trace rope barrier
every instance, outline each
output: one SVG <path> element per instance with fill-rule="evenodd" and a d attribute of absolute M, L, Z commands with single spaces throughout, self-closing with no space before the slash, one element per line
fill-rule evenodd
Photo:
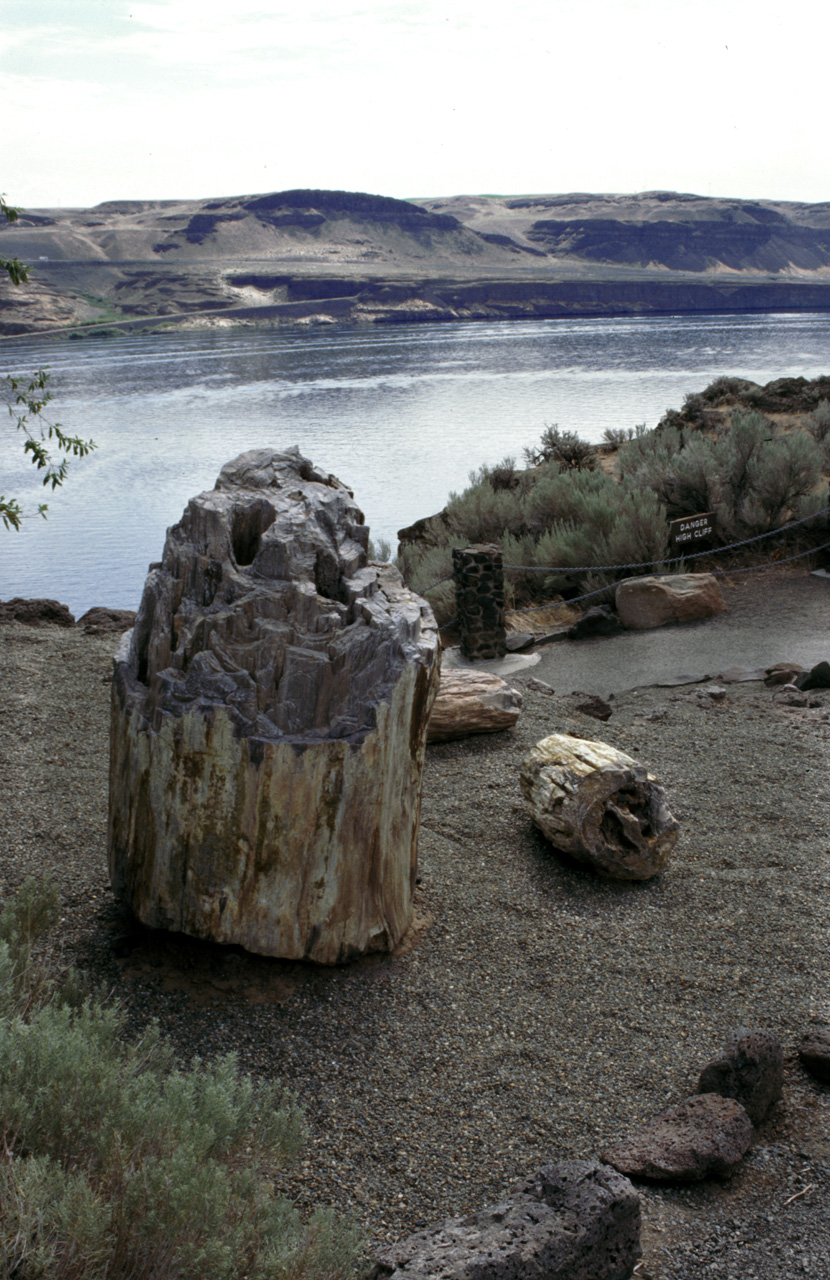
<path fill-rule="evenodd" d="M 449 574 L 426 587 L 421 590 L 420 594 L 423 594 L 446 582 L 451 580 L 454 577 L 453 572 Z"/>
<path fill-rule="evenodd" d="M 502 567 L 507 570 L 516 570 L 524 572 L 537 572 L 571 574 L 586 572 L 604 572 L 651 567 L 656 564 L 669 564 L 718 554 L 743 547 L 770 537 L 775 537 L 830 512 L 830 505 L 808 516 L 774 530 L 712 550 L 671 557 L 666 559 L 635 563 L 605 566 L 523 566 L 506 564 Z"/>
<path fill-rule="evenodd" d="M 744 568 L 711 571 L 713 576 L 729 576 L 757 571 L 766 568 L 788 563 L 813 554 L 816 552 L 830 548 L 830 541 L 810 549 L 782 559 L 764 562 L 765 563 Z"/>
<path fill-rule="evenodd" d="M 768 538 L 778 536 L 830 512 L 830 505 L 808 516 L 771 531 L 715 549 L 668 558 L 664 560 L 605 566 L 524 566 L 505 564 L 503 569 L 517 571 L 571 574 L 591 572 L 597 573 L 653 567 L 658 564 L 672 564 L 715 555 L 753 544 Z M 727 576 L 758 571 L 776 565 L 789 563 L 830 547 L 830 541 L 786 558 L 739 569 L 711 570 L 712 576 Z M 570 606 L 609 591 L 613 584 L 609 584 L 560 603 Z M 542 603 L 519 610 L 505 610 L 506 615 L 517 616 L 535 612 L 552 606 Z M 450 573 L 421 590 L 422 595 L 453 579 L 454 574 Z M 457 617 L 440 627 L 439 631 L 449 630 L 459 622 Z"/>
<path fill-rule="evenodd" d="M 788 557 L 740 569 L 712 570 L 712 576 L 731 576 L 743 573 L 749 573 L 784 564 L 800 559 L 826 549 L 830 548 L 830 541 Z M 563 600 L 555 603 L 567 606 L 573 605 L 591 597 L 607 592 L 613 588 L 615 584 L 610 584 L 579 596 L 567 600 Z M 531 613 L 553 607 L 550 603 L 542 603 L 519 610 L 505 610 L 505 614 L 515 616 Z"/>

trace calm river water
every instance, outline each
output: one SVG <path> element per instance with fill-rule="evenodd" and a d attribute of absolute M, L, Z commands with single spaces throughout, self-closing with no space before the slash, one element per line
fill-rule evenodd
<path fill-rule="evenodd" d="M 15 373 L 50 366 L 54 416 L 68 431 L 93 437 L 99 449 L 86 460 L 72 462 L 64 489 L 45 494 L 17 444 L 10 420 L 0 423 L 0 492 L 21 498 L 30 509 L 48 499 L 49 519 L 27 519 L 20 533 L 0 531 L 0 600 L 16 595 L 53 597 L 67 603 L 76 615 L 95 604 L 136 608 L 149 562 L 160 558 L 166 527 L 178 520 L 189 497 L 213 486 L 221 464 L 250 447 L 299 445 L 303 453 L 351 486 L 375 537 L 395 542 L 395 530 L 441 508 L 450 491 L 465 487 L 470 470 L 535 444 L 545 424 L 557 423 L 597 442 L 607 427 L 654 426 L 667 407 L 679 407 L 686 393 L 702 390 L 716 375 L 739 375 L 761 383 L 782 375 L 817 376 L 830 368 L 830 314 L 576 319 L 519 322 L 184 333 L 84 342 L 29 341 L 0 346 L 0 370 Z"/>

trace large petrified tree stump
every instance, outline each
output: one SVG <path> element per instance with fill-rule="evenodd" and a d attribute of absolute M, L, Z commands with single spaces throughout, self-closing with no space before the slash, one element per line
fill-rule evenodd
<path fill-rule="evenodd" d="M 649 879 L 664 869 L 677 838 L 678 826 L 668 808 L 663 789 L 645 767 L 604 742 L 553 734 L 537 743 L 522 761 L 520 785 L 534 822 L 553 845 L 579 861 L 588 863 L 602 876 L 627 880 Z"/>
<path fill-rule="evenodd" d="M 144 923 L 279 956 L 331 963 L 397 944 L 410 923 L 426 727 L 439 675 L 437 629 L 428 604 L 405 588 L 394 567 L 367 564 L 368 530 L 348 488 L 293 450 L 245 453 L 223 468 L 215 489 L 191 500 L 180 522 L 168 531 L 162 562 L 150 569 L 136 623 L 116 656 L 113 686 L 110 779 L 109 856 L 112 885 Z"/>

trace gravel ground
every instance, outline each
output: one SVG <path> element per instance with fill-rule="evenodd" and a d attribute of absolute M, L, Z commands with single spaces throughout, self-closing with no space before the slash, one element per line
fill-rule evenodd
<path fill-rule="evenodd" d="M 596 1157 L 606 1143 L 693 1091 L 700 1069 L 737 1025 L 763 1026 L 781 1036 L 787 1056 L 785 1094 L 734 1178 L 684 1190 L 641 1187 L 644 1223 L 641 1280 L 825 1277 L 830 1269 L 830 1092 L 803 1073 L 794 1056 L 799 1037 L 812 1022 L 830 1023 L 827 899 L 830 882 L 830 798 L 826 786 L 830 691 L 813 699 L 826 707 L 784 711 L 760 683 L 731 686 L 722 703 L 700 696 L 694 687 L 619 693 L 606 725 L 578 714 L 571 696 L 549 696 L 526 688 L 533 669 L 512 680 L 525 693 L 525 709 L 516 731 L 429 747 L 423 803 L 417 918 L 399 953 L 329 970 L 259 958 L 167 935 L 131 933 L 108 888 L 105 841 L 109 674 L 114 642 L 61 628 L 0 627 L 0 892 L 11 892 L 28 872 L 54 874 L 65 904 L 62 926 L 67 951 L 116 994 L 136 1028 L 154 1015 L 184 1060 L 235 1049 L 245 1070 L 282 1080 L 299 1095 L 307 1113 L 311 1137 L 299 1165 L 274 1180 L 302 1206 L 329 1202 L 361 1222 L 374 1246 L 438 1219 L 486 1204 L 540 1164 L 565 1156 Z M 640 759 L 662 779 L 682 833 L 666 874 L 646 884 L 605 883 L 553 853 L 525 816 L 518 787 L 519 761 L 529 745 L 553 730 L 606 740 Z"/>

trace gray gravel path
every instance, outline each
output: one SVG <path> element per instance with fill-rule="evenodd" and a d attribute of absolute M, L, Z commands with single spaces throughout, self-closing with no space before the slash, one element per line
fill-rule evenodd
<path fill-rule="evenodd" d="M 729 611 L 706 621 L 674 628 L 625 633 L 610 640 L 563 641 L 543 648 L 536 674 L 560 690 L 580 689 L 602 695 L 687 676 L 697 678 L 714 675 L 734 664 L 750 667 L 770 666 L 781 660 L 794 660 L 807 669 L 830 656 L 830 580 L 784 566 L 778 570 L 739 574 L 719 580 Z"/>
<path fill-rule="evenodd" d="M 759 1133 L 753 1152 L 730 1182 L 680 1190 L 643 1188 L 644 1256 L 638 1276 L 656 1279 L 823 1277 L 830 1272 L 830 1091 L 803 1074 L 794 1057 L 799 1035 L 812 1022 L 830 1023 L 827 899 L 830 886 L 830 797 L 826 788 L 830 692 L 808 711 L 781 710 L 760 684 L 732 686 L 721 704 L 682 688 L 619 693 L 607 725 L 579 715 L 567 694 L 551 697 L 526 688 L 530 670 L 513 681 L 526 693 L 525 712 L 514 732 L 430 747 L 424 793 L 417 925 L 399 954 L 333 970 L 270 961 L 169 936 L 130 934 L 108 891 L 105 846 L 109 656 L 115 643 L 52 628 L 14 626 L 0 628 L 0 889 L 11 891 L 29 871 L 53 873 L 62 888 L 66 947 L 122 1000 L 135 1027 L 155 1015 L 183 1059 L 235 1049 L 245 1070 L 280 1078 L 301 1096 L 311 1132 L 304 1159 L 275 1181 L 304 1206 L 328 1202 L 358 1218 L 375 1244 L 492 1200 L 526 1172 L 561 1156 L 594 1156 L 612 1139 L 693 1090 L 699 1070 L 738 1024 L 763 1025 L 782 1037 L 787 1055 L 785 1098 Z M 673 860 L 659 881 L 630 885 L 599 881 L 552 852 L 526 818 L 518 789 L 518 764 L 526 747 L 553 730 L 603 739 L 640 758 L 663 780 L 682 832 Z M 551 682 L 561 689 L 591 687 L 584 670 Z M 770 659 L 798 656 L 790 646 Z"/>

